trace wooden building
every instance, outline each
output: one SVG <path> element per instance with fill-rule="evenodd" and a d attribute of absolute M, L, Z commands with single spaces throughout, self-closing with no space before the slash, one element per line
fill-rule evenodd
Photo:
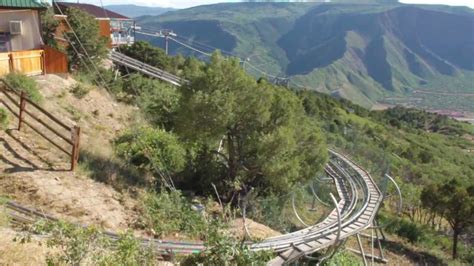
<path fill-rule="evenodd" d="M 55 10 L 56 18 L 61 21 L 65 18 L 65 11 L 69 8 L 77 8 L 93 16 L 98 20 L 100 29 L 100 34 L 105 37 L 109 38 L 109 49 L 121 45 L 128 45 L 133 43 L 135 38 L 134 25 L 134 20 L 122 15 L 104 8 L 89 4 L 66 2 L 55 2 L 54 6 Z M 64 29 L 61 30 L 68 30 L 65 25 L 63 25 Z"/>
<path fill-rule="evenodd" d="M 0 0 L 0 76 L 13 72 L 19 72 L 28 75 L 36 75 L 48 73 L 67 73 L 68 69 L 67 56 L 53 48 L 45 46 L 43 41 L 41 29 L 40 14 L 47 9 L 48 6 L 36 0 Z"/>
<path fill-rule="evenodd" d="M 40 16 L 40 11 L 45 10 L 47 6 L 33 0 L 0 0 L 0 76 L 14 71 L 21 72 L 30 75 L 44 74 L 44 59 L 43 40 L 41 35 Z"/>

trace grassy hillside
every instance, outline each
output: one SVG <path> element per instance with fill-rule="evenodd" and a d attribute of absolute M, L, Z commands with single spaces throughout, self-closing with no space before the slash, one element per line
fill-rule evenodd
<path fill-rule="evenodd" d="M 221 4 L 195 7 L 156 17 L 144 17 L 137 19 L 140 25 L 150 28 L 171 28 L 178 34 L 178 38 L 206 52 L 211 52 L 214 46 L 232 55 L 247 59 L 249 63 L 273 75 L 290 77 L 294 85 L 348 98 L 368 108 L 376 101 L 381 101 L 385 98 L 401 97 L 402 104 L 419 88 L 460 93 L 472 90 L 472 76 L 474 72 L 474 39 L 472 35 L 474 16 L 471 9 L 442 6 L 415 5 L 404 5 L 390 2 L 385 4 L 317 3 L 255 3 Z M 450 104 L 443 104 L 424 95 L 418 97 L 425 99 L 420 108 L 441 108 L 474 111 L 473 107 L 458 94 Z M 190 50 L 172 42 L 171 51 L 189 54 Z M 163 39 L 147 38 L 155 44 L 162 46 Z M 249 66 L 248 70 L 255 76 L 263 75 Z M 456 86 L 460 83 L 468 84 L 465 86 Z"/>

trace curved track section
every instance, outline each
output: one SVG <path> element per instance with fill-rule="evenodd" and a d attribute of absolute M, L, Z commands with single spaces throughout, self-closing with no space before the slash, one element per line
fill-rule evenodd
<path fill-rule="evenodd" d="M 340 153 L 330 150 L 330 161 L 325 167 L 325 171 L 334 181 L 339 199 L 335 208 L 323 221 L 298 231 L 266 239 L 258 243 L 248 243 L 250 250 L 273 250 L 279 255 L 268 263 L 268 265 L 280 265 L 293 262 L 316 251 L 339 245 L 341 241 L 370 227 L 373 223 L 383 197 L 371 176 L 362 168 L 350 159 Z M 204 243 L 194 242 L 162 241 L 163 240 L 141 238 L 142 245 L 153 246 L 158 253 L 165 255 L 176 253 L 186 254 L 199 252 L 205 249 Z M 9 214 L 13 223 L 23 224 L 33 223 L 39 219 L 57 220 L 54 218 L 34 210 L 23 207 L 13 202 L 8 202 L 6 206 L 9 210 Z M 120 235 L 110 232 L 104 233 L 112 239 L 118 239 Z"/>
<path fill-rule="evenodd" d="M 343 178 L 354 187 L 357 194 L 352 197 L 355 201 L 351 203 L 353 207 L 350 212 L 342 217 L 342 225 L 340 233 L 337 224 L 331 224 L 325 227 L 321 230 L 313 231 L 311 230 L 302 236 L 294 237 L 290 247 L 279 253 L 279 255 L 268 263 L 268 265 L 280 265 L 295 261 L 300 258 L 312 253 L 338 244 L 338 242 L 368 228 L 372 225 L 376 214 L 383 199 L 382 194 L 369 174 L 362 168 L 345 156 L 330 149 L 331 159 L 329 164 L 339 177 Z"/>

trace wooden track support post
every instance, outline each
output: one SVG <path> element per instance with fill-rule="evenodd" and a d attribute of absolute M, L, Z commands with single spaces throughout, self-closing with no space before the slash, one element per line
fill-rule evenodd
<path fill-rule="evenodd" d="M 18 127 L 18 131 L 20 131 L 22 126 L 23 121 L 24 111 L 26 107 L 26 99 L 25 92 L 23 91 L 21 91 L 20 97 L 19 114 L 18 116 L 19 120 Z"/>
<path fill-rule="evenodd" d="M 72 128 L 71 135 L 72 146 L 71 161 L 71 171 L 74 171 L 77 165 L 77 163 L 79 158 L 79 154 L 80 134 L 80 127 L 75 126 Z"/>

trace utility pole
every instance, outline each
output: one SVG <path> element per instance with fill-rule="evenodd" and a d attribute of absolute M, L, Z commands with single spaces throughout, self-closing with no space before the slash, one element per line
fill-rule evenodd
<path fill-rule="evenodd" d="M 169 37 L 172 36 L 172 37 L 177 36 L 172 30 L 164 30 L 160 32 L 160 35 L 164 37 L 165 39 L 165 50 L 167 56 L 169 54 L 168 43 Z"/>

